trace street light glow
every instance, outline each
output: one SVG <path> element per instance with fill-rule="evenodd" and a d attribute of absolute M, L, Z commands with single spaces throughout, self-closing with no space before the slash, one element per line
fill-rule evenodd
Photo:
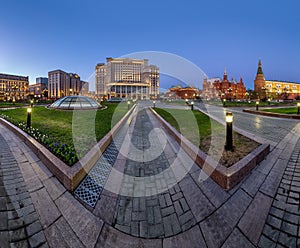
<path fill-rule="evenodd" d="M 232 123 L 233 121 L 233 116 L 232 112 L 226 112 L 226 123 Z"/>

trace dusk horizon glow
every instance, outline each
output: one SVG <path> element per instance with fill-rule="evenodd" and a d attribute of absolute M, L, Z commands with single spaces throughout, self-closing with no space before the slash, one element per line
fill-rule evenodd
<path fill-rule="evenodd" d="M 171 53 L 182 57 L 192 62 L 207 74 L 209 78 L 222 77 L 225 67 L 229 78 L 238 80 L 242 77 L 247 89 L 253 87 L 258 62 L 261 58 L 265 79 L 288 81 L 300 83 L 300 74 L 298 68 L 300 64 L 300 51 L 298 43 L 300 36 L 300 18 L 297 12 L 299 5 L 296 1 L 290 1 L 284 5 L 273 1 L 257 1 L 241 2 L 236 0 L 223 2 L 217 1 L 188 1 L 180 2 L 162 1 L 154 1 L 143 3 L 134 0 L 129 2 L 116 1 L 112 3 L 95 1 L 41 1 L 10 1 L 2 3 L 2 14 L 0 18 L 0 26 L 3 36 L 0 42 L 0 73 L 28 76 L 31 84 L 35 82 L 36 77 L 47 77 L 49 71 L 57 69 L 78 73 L 82 80 L 86 80 L 93 75 L 97 63 L 105 63 L 106 57 L 119 57 L 132 53 L 146 51 L 155 51 Z"/>

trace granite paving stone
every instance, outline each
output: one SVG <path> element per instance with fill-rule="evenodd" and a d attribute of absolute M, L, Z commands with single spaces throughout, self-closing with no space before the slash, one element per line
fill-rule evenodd
<path fill-rule="evenodd" d="M 254 199 L 246 211 L 239 223 L 238 226 L 243 233 L 248 237 L 252 243 L 256 245 L 257 244 L 263 228 L 264 224 L 265 221 L 268 215 L 272 202 L 272 198 L 262 194 L 263 193 L 258 192 Z"/>

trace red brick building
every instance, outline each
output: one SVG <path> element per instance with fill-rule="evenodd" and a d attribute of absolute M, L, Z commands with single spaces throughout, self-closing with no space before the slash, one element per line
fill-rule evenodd
<path fill-rule="evenodd" d="M 220 79 L 211 80 L 207 80 L 207 78 L 205 78 L 203 83 L 202 98 L 205 99 L 219 99 L 236 100 L 245 99 L 246 97 L 246 88 L 243 82 L 242 78 L 241 77 L 239 82 L 230 81 L 229 82 L 227 74 L 225 69 L 222 82 Z"/>
<path fill-rule="evenodd" d="M 188 87 L 183 88 L 180 86 L 176 86 L 178 87 L 173 87 L 169 89 L 168 90 L 165 95 L 166 98 L 171 99 L 195 99 L 200 96 L 200 90 L 196 88 Z"/>

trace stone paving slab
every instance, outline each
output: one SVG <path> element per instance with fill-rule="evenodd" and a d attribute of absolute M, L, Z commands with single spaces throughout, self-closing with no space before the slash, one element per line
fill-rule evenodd
<path fill-rule="evenodd" d="M 105 225 L 104 224 L 103 230 L 100 235 L 98 241 L 96 245 L 96 247 L 103 248 L 113 248 L 117 247 L 128 248 L 162 248 L 162 240 L 158 239 L 145 239 L 133 237 L 127 234 L 125 234 L 109 226 Z"/>
<path fill-rule="evenodd" d="M 55 202 L 59 210 L 67 222 L 72 228 L 83 244 L 84 244 L 88 247 L 92 247 L 95 245 L 103 224 L 103 221 L 97 218 L 90 212 L 79 203 L 70 193 L 66 192 L 65 194 L 58 198 Z"/>
<path fill-rule="evenodd" d="M 232 232 L 234 228 L 246 210 L 252 200 L 251 197 L 241 190 L 238 190 L 229 200 L 200 224 L 201 229 L 203 233 L 206 243 L 208 247 L 220 247 L 222 244 Z"/>
<path fill-rule="evenodd" d="M 240 247 L 247 248 L 253 248 L 255 247 L 236 227 L 232 232 L 228 238 L 222 246 L 222 248 L 242 248 Z"/>
<path fill-rule="evenodd" d="M 197 225 L 185 232 L 180 234 L 163 240 L 163 247 L 166 248 L 178 248 L 187 247 L 191 248 L 206 247 L 205 241 L 204 240 L 200 229 L 198 225 Z"/>
<path fill-rule="evenodd" d="M 85 247 L 81 242 L 63 217 L 60 217 L 56 222 L 45 230 L 45 234 L 48 242 L 49 247 L 53 248 L 64 247 L 74 247 L 78 248 Z"/>
<path fill-rule="evenodd" d="M 243 216 L 238 225 L 240 229 L 248 238 L 253 244 L 257 245 L 266 219 L 270 209 L 272 201 L 272 198 L 263 194 L 259 192 L 258 192 L 251 203 L 249 207 Z"/>
<path fill-rule="evenodd" d="M 53 224 L 61 215 L 60 211 L 58 209 L 52 200 L 45 188 L 36 191 L 32 193 L 31 194 L 32 201 L 36 208 L 39 216 L 39 218 L 44 229 Z"/>

